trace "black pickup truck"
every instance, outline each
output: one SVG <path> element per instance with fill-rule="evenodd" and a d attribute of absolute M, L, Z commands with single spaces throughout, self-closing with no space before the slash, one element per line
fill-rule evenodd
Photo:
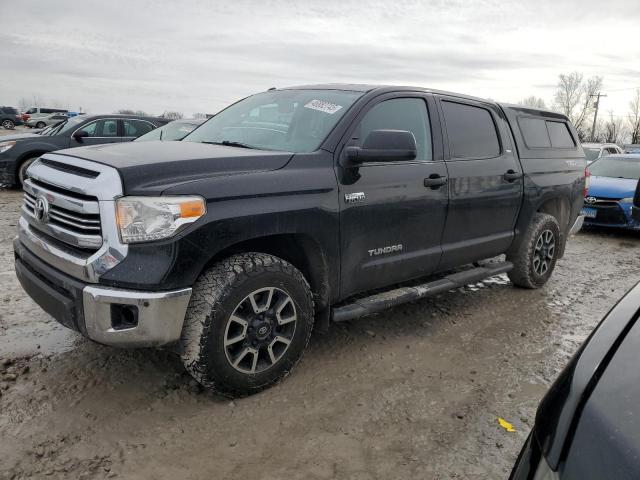
<path fill-rule="evenodd" d="M 322 85 L 270 90 L 232 104 L 179 142 L 139 142 L 85 147 L 45 154 L 29 167 L 24 185 L 25 199 L 15 245 L 16 272 L 25 290 L 58 321 L 99 343 L 129 347 L 174 346 L 189 372 L 204 386 L 230 396 L 248 395 L 274 384 L 292 370 L 307 345 L 312 329 L 325 330 L 330 323 L 348 320 L 506 272 L 515 285 L 534 289 L 546 283 L 563 251 L 569 234 L 581 227 L 586 163 L 573 125 L 561 114 L 428 89 L 353 85 Z"/>

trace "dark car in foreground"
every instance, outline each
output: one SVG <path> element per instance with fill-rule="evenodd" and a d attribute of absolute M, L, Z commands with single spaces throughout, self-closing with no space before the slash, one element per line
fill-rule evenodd
<path fill-rule="evenodd" d="M 623 154 L 604 157 L 589 165 L 590 179 L 584 207 L 581 212 L 585 216 L 584 225 L 601 226 L 640 230 L 640 223 L 633 214 L 633 203 L 640 179 L 640 155 Z"/>
<path fill-rule="evenodd" d="M 326 330 L 331 322 L 346 321 L 507 272 L 514 285 L 539 289 L 549 279 L 571 233 L 581 225 L 586 163 L 575 129 L 563 114 L 438 91 L 411 87 L 344 85 L 320 85 L 266 91 L 243 99 L 214 116 L 181 141 L 155 141 L 88 147 L 45 154 L 29 167 L 18 238 L 14 244 L 16 272 L 25 290 L 56 320 L 100 343 L 123 347 L 173 346 L 180 354 L 187 370 L 204 386 L 230 396 L 245 396 L 269 387 L 285 377 L 301 358 L 313 329 Z"/>
<path fill-rule="evenodd" d="M 168 120 L 161 118 L 111 114 L 109 115 L 84 115 L 71 118 L 61 123 L 43 135 L 25 135 L 20 138 L 8 139 L 0 137 L 0 184 L 21 185 L 24 180 L 26 171 L 29 165 L 39 157 L 45 153 L 67 148 L 112 143 L 128 142 L 168 122 Z"/>
<path fill-rule="evenodd" d="M 181 140 L 207 120 L 205 119 L 182 119 L 172 121 L 165 125 L 157 129 L 151 131 L 134 140 L 137 141 L 151 141 L 155 140 L 166 141 L 177 141 Z"/>
<path fill-rule="evenodd" d="M 509 480 L 631 480 L 640 478 L 640 369 L 637 364 L 640 347 L 640 284 L 637 284 L 603 319 L 557 379 L 540 404 L 533 429 L 522 450 Z"/>
<path fill-rule="evenodd" d="M 24 123 L 21 116 L 15 107 L 0 106 L 0 124 L 4 129 L 11 130 L 15 128 L 15 126 L 20 125 Z"/>

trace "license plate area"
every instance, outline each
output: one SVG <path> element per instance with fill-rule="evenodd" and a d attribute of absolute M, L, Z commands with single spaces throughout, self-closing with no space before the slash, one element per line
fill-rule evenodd
<path fill-rule="evenodd" d="M 586 208 L 582 208 L 581 213 L 583 215 L 587 218 L 596 218 L 597 214 L 597 210 L 598 209 L 585 207 Z"/>

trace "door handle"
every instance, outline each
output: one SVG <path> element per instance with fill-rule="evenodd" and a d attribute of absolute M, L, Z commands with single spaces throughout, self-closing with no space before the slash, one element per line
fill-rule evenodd
<path fill-rule="evenodd" d="M 430 176 L 424 179 L 424 186 L 435 190 L 439 188 L 447 183 L 447 176 L 442 176 L 438 174 L 431 174 Z"/>
<path fill-rule="evenodd" d="M 508 182 L 513 182 L 518 179 L 522 177 L 522 173 L 521 172 L 517 172 L 511 169 L 510 168 L 503 176 L 504 180 Z"/>

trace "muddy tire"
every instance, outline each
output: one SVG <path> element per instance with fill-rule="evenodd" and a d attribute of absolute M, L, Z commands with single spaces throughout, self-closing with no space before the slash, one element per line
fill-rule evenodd
<path fill-rule="evenodd" d="M 514 268 L 507 274 L 514 285 L 525 288 L 533 289 L 542 287 L 549 279 L 554 269 L 560 249 L 560 229 L 557 219 L 551 215 L 542 213 L 535 213 L 523 240 L 515 251 L 507 254 L 507 260 L 514 264 Z"/>
<path fill-rule="evenodd" d="M 201 275 L 195 285 L 187 312 L 180 342 L 180 354 L 185 368 L 204 387 L 229 397 L 247 396 L 272 386 L 284 378 L 300 360 L 309 340 L 313 326 L 314 310 L 310 287 L 302 273 L 289 263 L 275 256 L 259 253 L 247 253 L 232 256 L 216 264 Z"/>

